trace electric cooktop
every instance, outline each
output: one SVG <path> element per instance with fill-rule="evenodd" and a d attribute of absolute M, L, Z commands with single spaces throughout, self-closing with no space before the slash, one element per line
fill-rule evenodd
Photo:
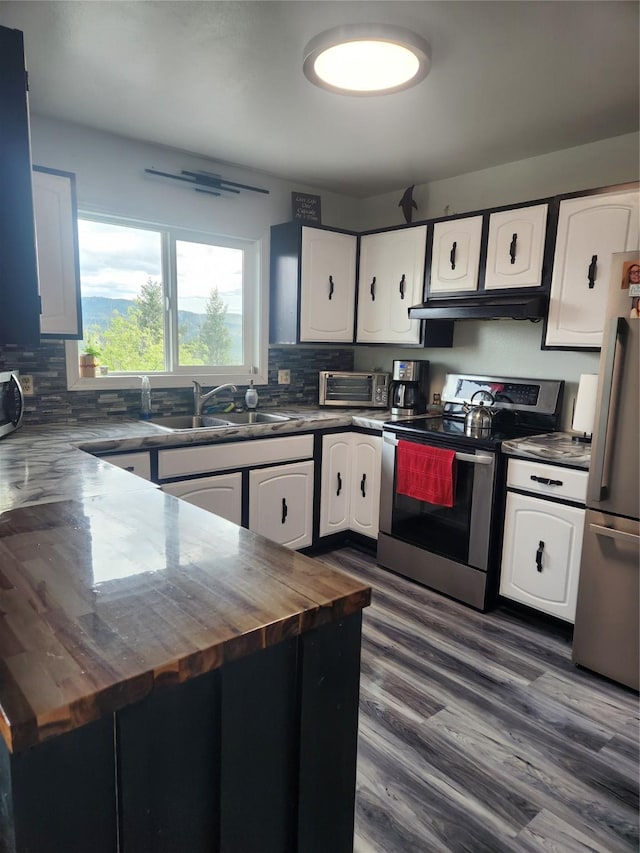
<path fill-rule="evenodd" d="M 427 414 L 385 422 L 383 428 L 409 440 L 411 436 L 435 443 L 453 442 L 457 445 L 488 449 L 498 449 L 503 442 L 558 429 L 564 383 L 559 380 L 542 380 L 456 374 L 446 374 L 442 395 L 444 410 L 442 414 Z M 465 431 L 465 418 L 472 396 L 479 390 L 488 391 L 495 400 L 491 407 L 493 414 L 491 435 L 480 437 L 466 436 Z"/>

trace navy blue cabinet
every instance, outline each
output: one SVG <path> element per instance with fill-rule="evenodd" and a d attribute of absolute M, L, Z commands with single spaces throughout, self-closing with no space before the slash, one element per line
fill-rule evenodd
<path fill-rule="evenodd" d="M 32 189 L 27 84 L 24 58 L 23 35 L 17 30 L 0 27 L 0 114 L 2 118 L 2 131 L 0 135 L 0 344 L 35 344 L 40 340 L 38 276 Z"/>

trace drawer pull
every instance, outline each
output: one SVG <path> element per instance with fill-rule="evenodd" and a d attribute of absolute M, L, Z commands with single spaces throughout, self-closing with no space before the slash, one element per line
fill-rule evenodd
<path fill-rule="evenodd" d="M 559 486 L 563 486 L 563 481 L 550 479 L 551 478 L 542 477 L 534 475 L 531 475 L 530 478 L 533 481 L 546 485 Z"/>
<path fill-rule="evenodd" d="M 515 265 L 516 255 L 517 233 L 514 233 L 511 241 L 509 250 L 510 258 L 510 263 Z"/>
<path fill-rule="evenodd" d="M 282 512 L 281 523 L 284 524 L 286 520 L 287 516 L 288 510 L 285 498 L 282 498 Z"/>
<path fill-rule="evenodd" d="M 637 547 L 640 541 L 640 537 L 638 535 L 618 530 L 604 526 L 591 523 L 589 528 L 595 535 L 605 537 L 623 543 L 633 544 Z"/>
<path fill-rule="evenodd" d="M 360 485 L 361 492 L 363 498 L 366 498 L 365 483 L 366 485 L 366 473 L 363 473 Z"/>
<path fill-rule="evenodd" d="M 450 253 L 450 259 L 451 269 L 455 271 L 457 242 L 453 240 L 452 247 Z"/>
<path fill-rule="evenodd" d="M 597 255 L 593 255 L 588 270 L 588 285 L 589 289 L 593 289 L 595 285 L 595 281 L 597 269 Z"/>
<path fill-rule="evenodd" d="M 341 492 L 342 486 L 342 480 L 340 472 L 338 472 L 337 475 L 337 487 L 336 496 L 339 496 Z"/>
<path fill-rule="evenodd" d="M 334 292 L 334 284 L 332 276 L 330 274 L 329 279 L 329 288 L 328 299 L 331 300 Z"/>
<path fill-rule="evenodd" d="M 542 563 L 542 559 L 545 543 L 540 539 L 538 548 L 536 551 L 536 564 L 538 572 L 542 572 L 543 568 Z"/>

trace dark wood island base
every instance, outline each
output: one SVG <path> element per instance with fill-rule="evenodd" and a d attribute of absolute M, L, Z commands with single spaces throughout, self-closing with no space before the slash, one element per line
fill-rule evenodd
<path fill-rule="evenodd" d="M 2 729 L 0 748 L 0 850 L 7 853 L 193 853 L 217 851 L 228 853 L 340 853 L 352 850 L 359 691 L 361 608 L 369 603 L 370 590 L 358 582 L 171 497 L 150 491 L 133 499 L 104 497 L 15 510 L 0 517 L 0 622 Z M 99 508 L 104 525 L 135 524 L 156 505 L 161 506 L 163 531 L 145 540 L 145 560 L 162 552 L 163 568 L 146 571 L 132 554 L 136 569 L 108 581 L 104 595 L 90 570 L 99 564 L 90 521 Z M 51 655 L 56 690 L 36 686 L 37 667 Z M 18 617 L 26 606 L 37 612 L 29 642 Z M 213 535 L 217 546 L 212 555 L 202 543 Z"/>

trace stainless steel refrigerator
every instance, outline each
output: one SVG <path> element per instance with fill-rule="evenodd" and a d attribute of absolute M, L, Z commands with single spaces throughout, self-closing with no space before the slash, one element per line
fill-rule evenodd
<path fill-rule="evenodd" d="M 613 254 L 604 338 L 601 354 L 596 409 L 587 495 L 587 504 L 573 644 L 573 662 L 637 690 L 639 686 L 639 593 L 640 529 L 639 404 L 640 320 L 633 285 L 639 277 L 640 252 L 626 252 Z"/>

